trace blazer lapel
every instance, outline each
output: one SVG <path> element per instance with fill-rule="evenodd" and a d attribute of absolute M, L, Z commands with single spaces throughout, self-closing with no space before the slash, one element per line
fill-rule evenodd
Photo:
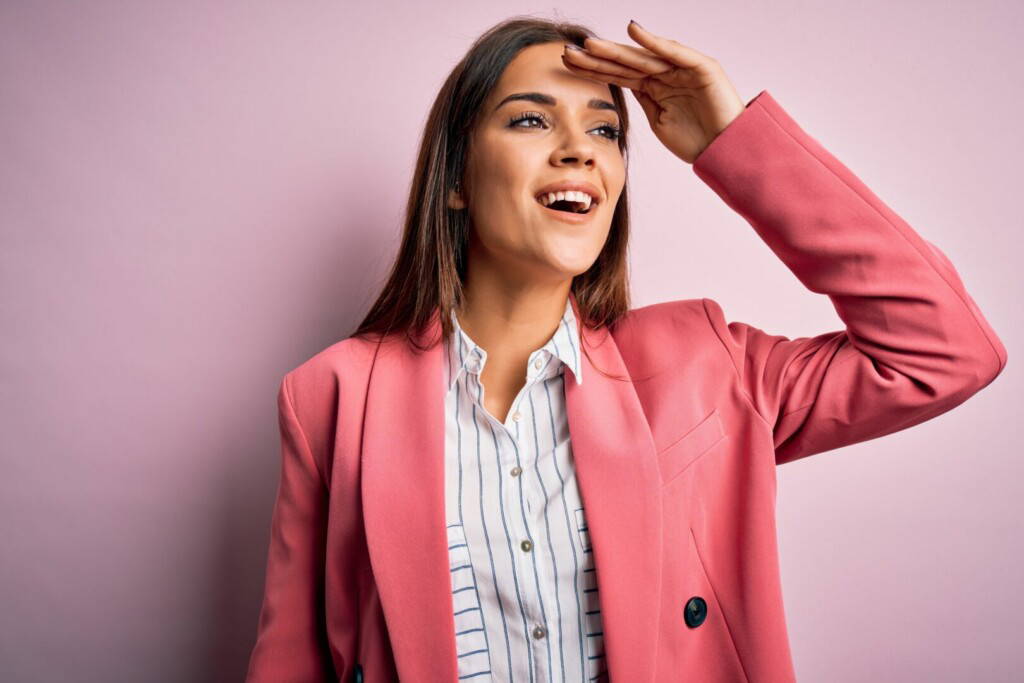
<path fill-rule="evenodd" d="M 661 488 L 654 441 L 643 409 L 631 382 L 607 378 L 597 368 L 611 375 L 630 377 L 613 338 L 607 330 L 594 331 L 581 325 L 584 384 L 578 385 L 568 372 L 565 383 L 567 413 L 579 489 L 582 497 L 597 574 L 607 664 L 611 681 L 654 681 L 660 610 L 662 552 L 662 513 Z"/>
<path fill-rule="evenodd" d="M 361 459 L 363 510 L 368 549 L 400 680 L 456 682 L 457 674 L 454 623 L 444 501 L 444 440 L 443 345 L 439 343 L 419 353 L 395 335 L 379 346 L 368 384 Z M 437 310 L 424 338 L 439 337 L 440 325 Z"/>
<path fill-rule="evenodd" d="M 363 510 L 368 550 L 401 680 L 458 681 L 444 501 L 444 440 L 443 345 L 439 343 L 418 353 L 402 341 L 380 345 L 368 384 L 361 461 Z M 578 484 L 583 500 L 595 561 L 604 630 L 606 659 L 612 680 L 653 681 L 661 583 L 661 497 L 654 443 L 641 404 L 630 382 L 607 378 L 597 370 L 626 377 L 626 369 L 611 334 L 582 328 L 581 340 L 588 353 L 581 358 L 586 385 L 577 385 L 571 371 L 565 374 L 566 404 Z M 420 343 L 439 337 L 440 324 L 437 310 Z"/>

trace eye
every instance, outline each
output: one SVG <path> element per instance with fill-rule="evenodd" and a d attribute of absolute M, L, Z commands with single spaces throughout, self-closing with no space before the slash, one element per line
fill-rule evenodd
<path fill-rule="evenodd" d="M 536 120 L 542 122 L 542 128 L 549 126 L 547 117 L 543 114 L 538 112 L 525 112 L 512 118 L 509 123 L 509 127 L 514 128 L 532 128 L 537 126 L 519 126 L 518 122 Z M 594 130 L 606 130 L 609 132 L 600 134 L 610 140 L 618 140 L 622 134 L 621 128 L 611 124 L 604 124 Z"/>
<path fill-rule="evenodd" d="M 612 140 L 616 140 L 620 138 L 622 134 L 621 128 L 610 124 L 606 124 L 598 129 L 606 129 L 610 132 L 604 136 Z"/>

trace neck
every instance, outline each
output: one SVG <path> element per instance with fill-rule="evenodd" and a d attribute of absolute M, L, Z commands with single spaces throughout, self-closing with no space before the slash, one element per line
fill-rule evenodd
<path fill-rule="evenodd" d="M 571 287 L 571 279 L 552 285 L 511 286 L 494 280 L 477 280 L 466 283 L 463 307 L 456 312 L 459 324 L 469 337 L 487 352 L 488 364 L 503 365 L 525 361 L 529 354 L 546 343 L 556 331 L 564 314 Z"/>

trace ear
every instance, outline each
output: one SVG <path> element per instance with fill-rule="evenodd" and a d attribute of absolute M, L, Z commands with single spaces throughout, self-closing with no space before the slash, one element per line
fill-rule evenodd
<path fill-rule="evenodd" d="M 457 210 L 466 208 L 466 203 L 463 199 L 461 193 L 453 189 L 449 191 L 447 203 L 448 207 Z"/>

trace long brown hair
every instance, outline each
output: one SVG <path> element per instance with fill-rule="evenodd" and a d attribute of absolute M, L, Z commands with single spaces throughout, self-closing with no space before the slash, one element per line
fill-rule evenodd
<path fill-rule="evenodd" d="M 468 211 L 451 209 L 447 204 L 448 193 L 463 177 L 469 141 L 485 102 L 508 65 L 523 48 L 536 44 L 564 42 L 583 46 L 584 38 L 596 35 L 589 28 L 576 24 L 521 16 L 506 19 L 481 35 L 451 72 L 434 100 L 423 134 L 405 212 L 404 229 L 399 250 L 382 291 L 352 336 L 375 339 L 378 343 L 393 332 L 400 332 L 408 343 L 423 351 L 416 340 L 438 314 L 443 338 L 448 340 L 454 330 L 449 316 L 461 307 L 468 249 L 469 227 Z M 574 277 L 570 289 L 576 300 L 580 324 L 595 329 L 610 327 L 630 309 L 627 250 L 629 228 L 627 184 L 621 193 L 613 215 L 608 238 L 594 263 L 587 271 Z M 622 135 L 618 138 L 619 151 L 627 161 L 628 114 L 621 87 L 609 83 L 610 93 L 619 110 Z"/>

